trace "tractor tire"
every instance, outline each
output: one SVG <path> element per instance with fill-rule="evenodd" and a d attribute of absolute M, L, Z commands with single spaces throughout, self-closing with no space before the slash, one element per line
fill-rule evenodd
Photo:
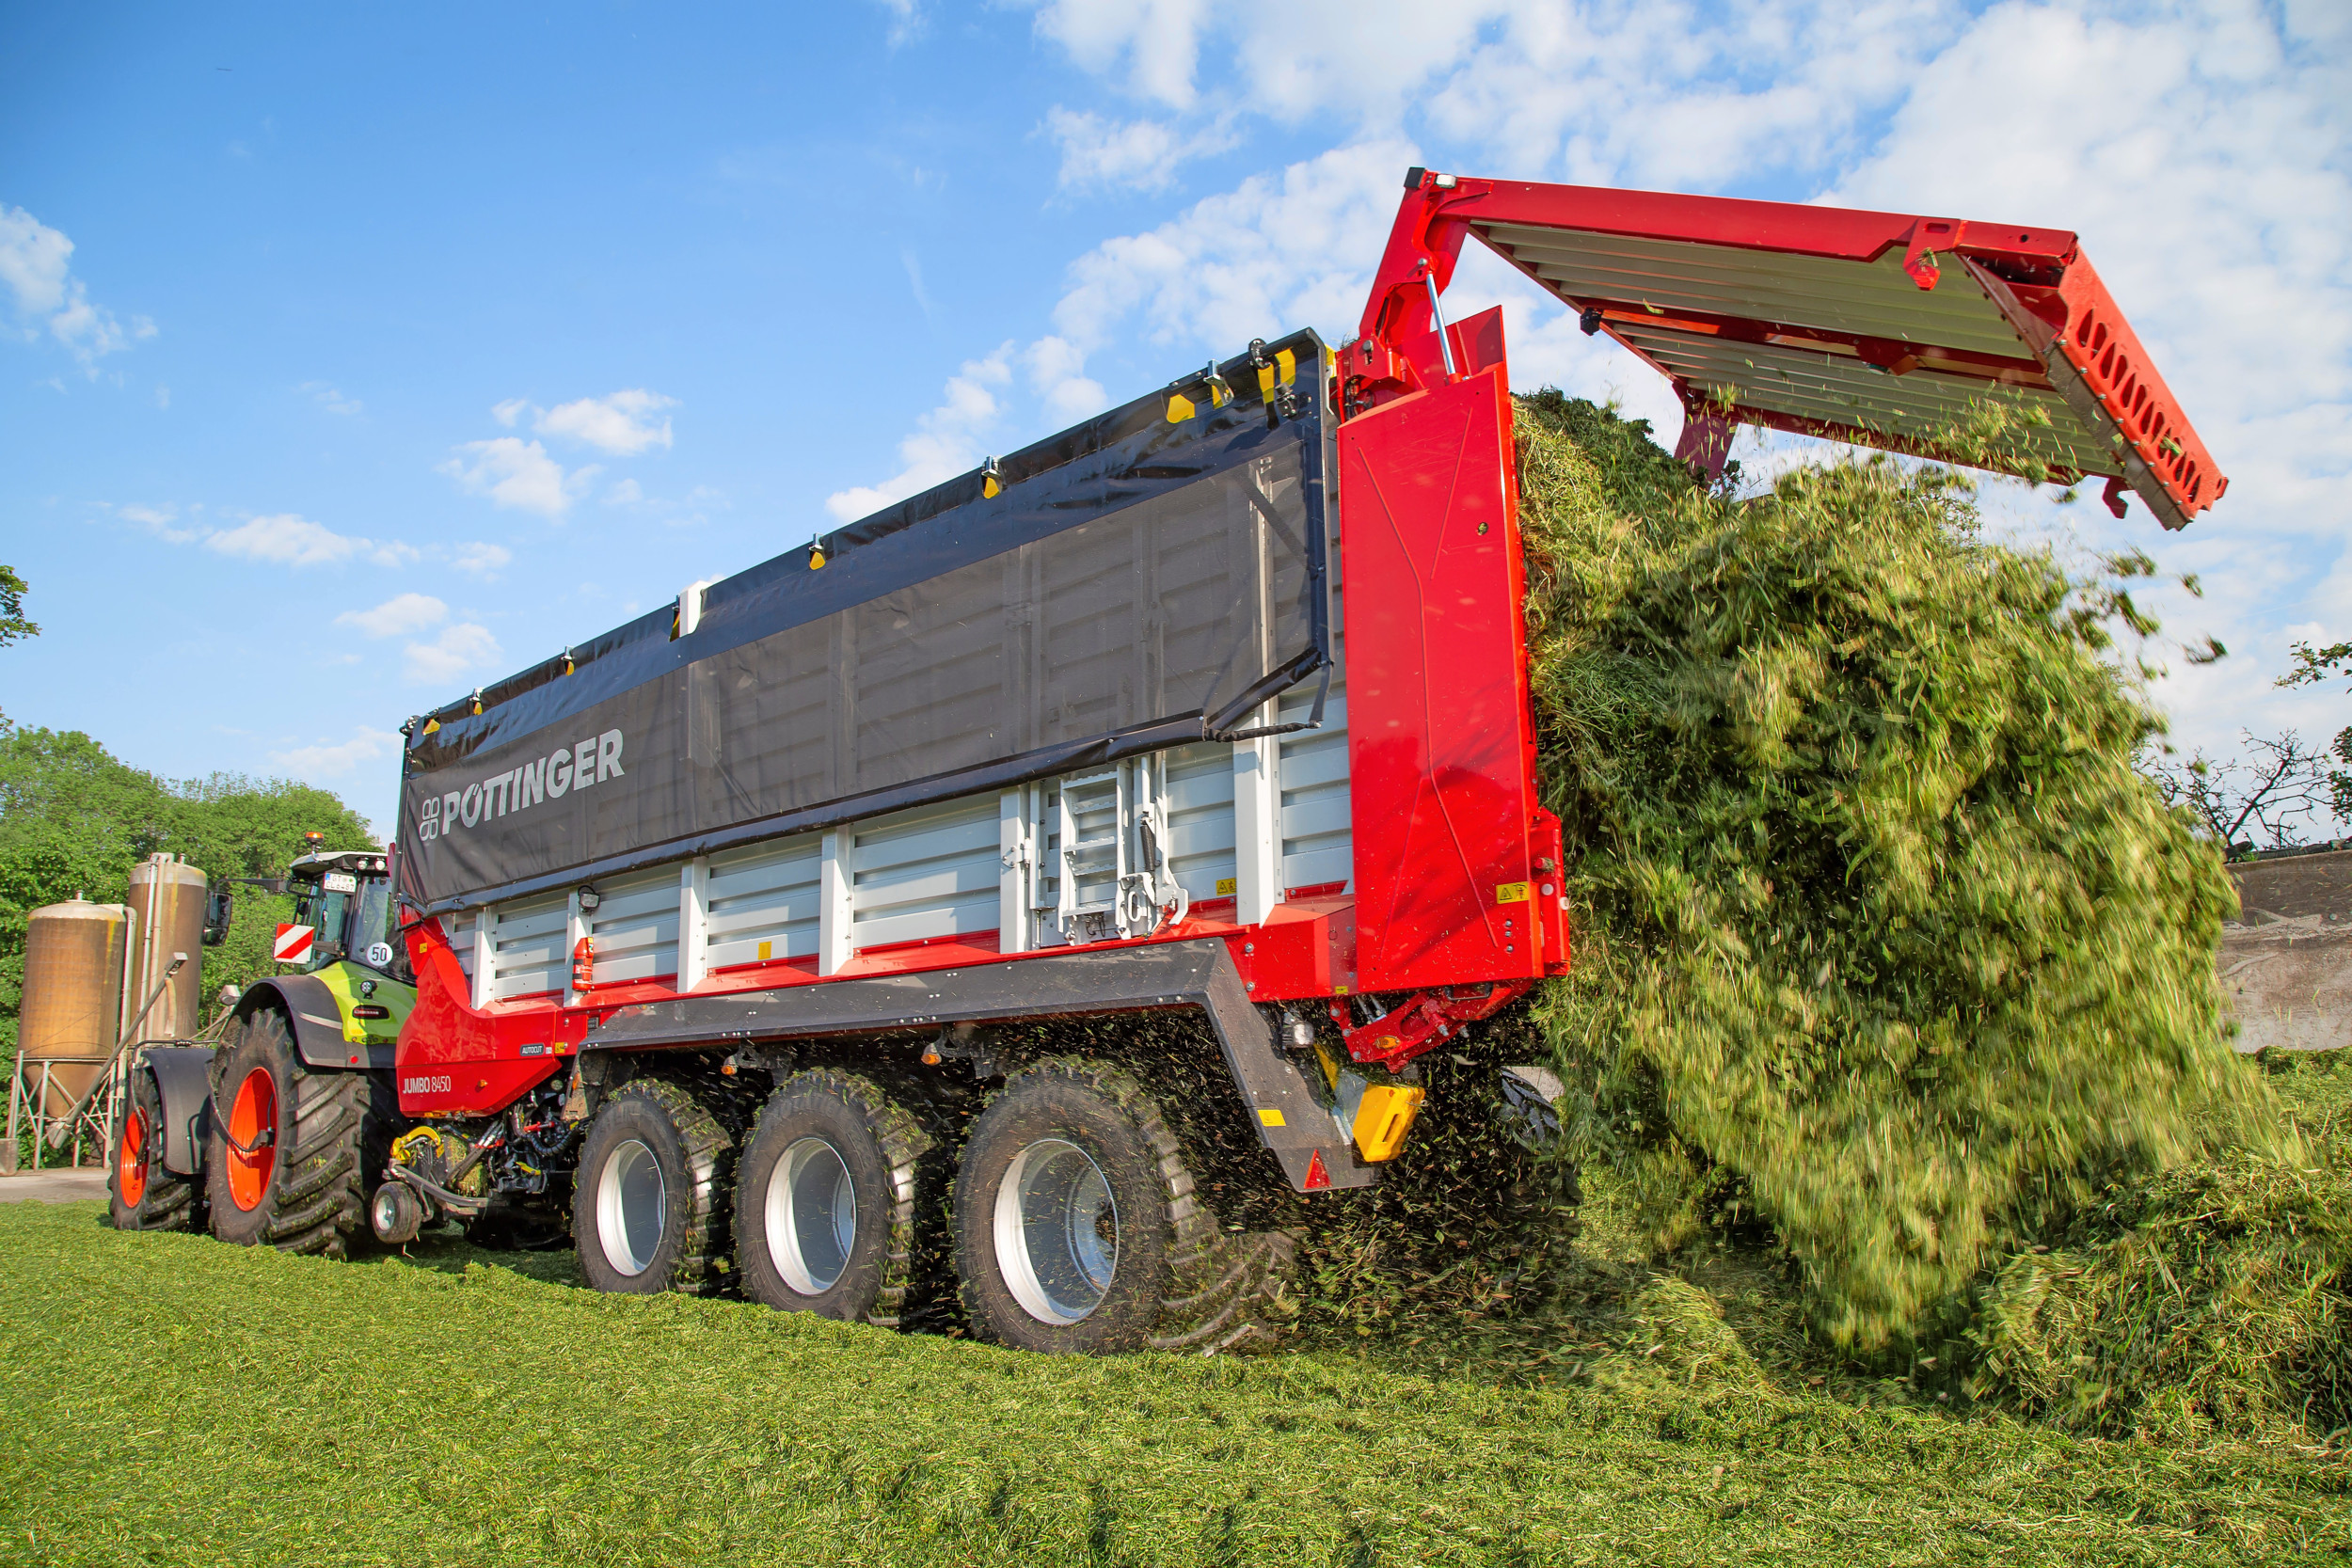
<path fill-rule="evenodd" d="M 117 1230 L 184 1231 L 198 1227 L 203 1208 L 199 1179 L 171 1172 L 164 1166 L 165 1127 L 161 1094 L 151 1072 L 142 1064 L 132 1070 L 123 1106 L 123 1118 L 109 1177 L 110 1220 Z"/>
<path fill-rule="evenodd" d="M 1269 1344 L 1287 1311 L 1295 1243 L 1285 1231 L 1229 1235 L 1197 1195 L 1178 1141 L 1149 1094 L 1127 1071 L 1084 1058 L 1048 1058 L 1016 1071 L 975 1121 L 954 1180 L 955 1250 L 963 1303 L 975 1334 L 1010 1347 L 1051 1353 L 1111 1354 L 1148 1349 L 1211 1354 Z"/>
<path fill-rule="evenodd" d="M 915 1113 L 871 1079 L 830 1069 L 800 1072 L 778 1086 L 763 1107 L 740 1161 L 735 1210 L 739 1275 L 745 1293 L 778 1309 L 809 1311 L 827 1318 L 898 1327 L 918 1286 L 926 1256 L 923 1217 L 943 1208 L 949 1166 L 943 1140 L 929 1133 Z"/>
<path fill-rule="evenodd" d="M 605 1101 L 589 1128 L 573 1184 L 573 1232 L 581 1274 L 591 1288 L 612 1293 L 712 1292 L 727 1274 L 727 1206 L 734 1146 L 717 1119 L 685 1089 L 662 1081 L 641 1078 Z"/>
<path fill-rule="evenodd" d="M 397 1119 L 396 1098 L 388 1075 L 360 1070 L 320 1070 L 306 1067 L 295 1053 L 292 1031 L 283 1014 L 265 1006 L 246 1018 L 233 1042 L 215 1057 L 212 1116 L 205 1160 L 210 1228 L 215 1238 L 235 1244 L 270 1244 L 286 1251 L 344 1259 L 372 1237 L 368 1205 L 387 1161 Z"/>

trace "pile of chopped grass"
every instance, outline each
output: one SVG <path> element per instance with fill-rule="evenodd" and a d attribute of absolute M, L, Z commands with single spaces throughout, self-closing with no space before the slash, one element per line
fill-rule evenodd
<path fill-rule="evenodd" d="M 2130 611 L 2042 559 L 1978 540 L 1966 483 L 1948 472 L 1879 458 L 1800 467 L 1744 502 L 1701 487 L 1634 423 L 1548 393 L 1519 402 L 1519 469 L 1529 563 L 1531 657 L 1547 801 L 1567 823 L 1581 969 L 1542 999 L 1537 1014 L 1574 1088 L 1578 1149 L 1643 1190 L 1661 1243 L 1689 1229 L 1707 1208 L 1752 1204 L 1801 1266 L 1818 1326 L 1837 1345 L 1868 1353 L 1913 1338 L 1994 1258 L 2087 1203 L 2114 1177 L 2179 1164 L 2221 1132 L 2250 1137 L 2265 1101 L 2224 1044 L 2211 954 L 2233 898 L 2219 860 L 2131 767 L 2157 721 L 2107 660 L 2109 611 Z"/>
<path fill-rule="evenodd" d="M 2338 1446 L 2352 1433 L 2352 1067 L 2332 1054 L 2266 1053 L 2248 1069 L 2273 1075 L 2294 1132 L 2285 1153 L 2239 1147 L 2113 1185 L 2063 1227 L 1994 1268 L 1974 1295 L 1955 1365 L 1971 1395 L 2080 1430 L 2197 1442 L 2221 1433 Z"/>
<path fill-rule="evenodd" d="M 1530 649 L 1548 802 L 1568 825 L 1578 969 L 1497 1026 L 1499 1057 L 1547 1051 L 1569 1085 L 1563 1158 L 1582 1166 L 1589 1202 L 1576 1220 L 1486 1128 L 1444 1129 L 1321 1242 L 1323 1315 L 1412 1328 L 1449 1226 L 1482 1292 L 1450 1339 L 1474 1361 L 1525 1374 L 1559 1365 L 1617 1387 L 1646 1373 L 2003 1405 L 2090 1432 L 2324 1441 L 2347 1419 L 2346 1168 L 2341 1117 L 2313 1130 L 2227 1048 L 2212 954 L 2234 898 L 2217 856 L 2131 767 L 2157 722 L 2109 649 L 2115 624 L 2151 630 L 2121 587 L 1979 539 L 1966 481 L 1884 458 L 1802 467 L 1746 500 L 1701 486 L 1634 422 L 1550 392 L 1518 402 L 1519 471 L 1530 570 Z M 1498 1196 L 1539 1189 L 1543 1203 L 1476 1205 L 1480 1182 Z M 1338 1269 L 1332 1263 L 1387 1252 L 1392 1273 Z"/>

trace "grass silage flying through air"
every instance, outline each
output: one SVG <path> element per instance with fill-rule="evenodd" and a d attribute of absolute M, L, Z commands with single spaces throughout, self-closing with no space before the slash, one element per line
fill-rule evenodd
<path fill-rule="evenodd" d="M 2342 1475 L 2267 1450 L 2187 1451 L 2082 1440 L 2021 1422 L 1851 1409 L 1817 1397 L 1649 1387 L 1529 1389 L 1394 1371 L 1377 1362 L 1313 1354 L 1248 1360 L 1048 1358 L 706 1300 L 602 1296 L 502 1267 L 564 1273 L 565 1255 L 488 1259 L 446 1243 L 420 1244 L 413 1257 L 346 1265 L 175 1236 L 107 1231 L 97 1206 L 0 1205 L 0 1413 L 11 1440 L 0 1448 L 0 1559 L 24 1562 L 1136 1563 L 1930 1562 L 1987 1556 L 2018 1562 L 2206 1563 L 2352 1548 Z"/>
<path fill-rule="evenodd" d="M 1979 540 L 1968 486 L 1949 472 L 1883 458 L 1802 467 L 1743 501 L 1703 490 L 1634 423 L 1548 393 L 1518 404 L 1532 664 L 1546 800 L 1567 824 L 1579 970 L 1539 997 L 1534 1012 L 1569 1083 L 1571 1149 L 1630 1203 L 1651 1245 L 1665 1254 L 1728 1214 L 1764 1222 L 1798 1276 L 1814 1335 L 1851 1354 L 1973 1368 L 1975 1390 L 2110 1429 L 2296 1426 L 2311 1439 L 2344 1421 L 2346 1232 L 2321 1194 L 2344 1190 L 2332 1148 L 2282 1131 L 2275 1097 L 2227 1048 L 2213 959 L 2220 925 L 2236 906 L 2218 856 L 2132 767 L 2157 721 L 2108 655 L 2113 628 L 2151 629 L 2115 580 L 2074 580 L 2049 560 Z M 2221 1323 L 2191 1331 L 2128 1290 L 2094 1306 L 2083 1249 L 2140 1249 L 2161 1268 L 2199 1200 L 2226 1189 L 2262 1265 L 2221 1227 L 2197 1243 L 2214 1293 L 2175 1298 Z M 2257 1275 L 2296 1302 L 2293 1322 L 2261 1325 L 2235 1305 Z M 2169 1383 L 2197 1389 L 2169 1416 L 2144 1399 Z M 2148 1330 L 2167 1352 L 2125 1352 L 2134 1323 Z M 2029 440 L 1994 420 L 1978 438 Z"/>

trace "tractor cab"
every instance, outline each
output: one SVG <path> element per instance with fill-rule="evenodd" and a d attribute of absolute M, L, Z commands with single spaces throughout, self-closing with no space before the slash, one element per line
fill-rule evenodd
<path fill-rule="evenodd" d="M 288 887 L 297 900 L 294 924 L 280 932 L 279 962 L 313 973 L 344 959 L 404 981 L 405 959 L 394 939 L 393 902 L 387 855 L 379 850 L 327 850 L 317 847 L 292 861 Z"/>

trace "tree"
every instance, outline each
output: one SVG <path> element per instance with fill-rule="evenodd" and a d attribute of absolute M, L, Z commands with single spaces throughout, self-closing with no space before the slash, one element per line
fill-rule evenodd
<path fill-rule="evenodd" d="M 0 646 L 39 634 L 41 628 L 24 616 L 23 599 L 29 586 L 12 568 L 0 563 Z"/>
<path fill-rule="evenodd" d="M 374 843 L 367 823 L 330 792 L 287 781 L 222 774 L 176 783 L 127 766 L 86 734 L 10 727 L 0 720 L 0 1045 L 13 1046 L 29 916 L 34 909 L 80 895 L 99 903 L 123 899 L 131 868 L 153 851 L 172 851 L 205 873 L 215 890 L 232 893 L 238 903 L 228 942 L 203 954 L 203 983 L 208 998 L 224 983 L 244 986 L 271 972 L 270 942 L 277 923 L 292 917 L 292 901 L 230 879 L 282 877 L 309 830 L 323 832 L 334 847 L 356 847 Z"/>
<path fill-rule="evenodd" d="M 2295 668 L 2276 683 L 2282 687 L 2293 688 L 2342 677 L 2352 680 L 2352 642 L 2341 642 L 2319 649 L 2300 641 L 2294 646 Z M 2340 819 L 2352 820 L 2352 767 L 2332 768 L 2328 774 L 2332 810 Z M 2352 766 L 2352 725 L 2337 733 L 2328 749 L 2334 761 Z"/>
<path fill-rule="evenodd" d="M 2172 763 L 2144 753 L 2140 768 L 2155 784 L 2168 804 L 2186 806 L 2197 816 L 2208 835 L 2233 856 L 2258 848 L 2287 847 L 2305 843 L 2304 832 L 2331 797 L 2325 753 L 2311 749 L 2295 731 L 2288 731 L 2274 738 L 2259 738 L 2243 731 L 2248 754 L 2237 760 L 2214 760 L 2200 749 L 2186 763 Z"/>

